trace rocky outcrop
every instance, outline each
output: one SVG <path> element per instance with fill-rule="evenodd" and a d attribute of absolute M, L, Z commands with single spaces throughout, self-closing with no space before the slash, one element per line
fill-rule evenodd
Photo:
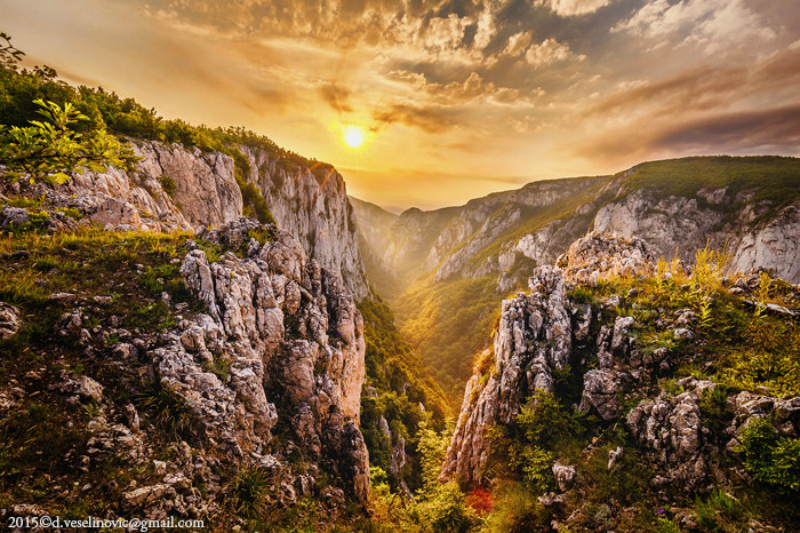
<path fill-rule="evenodd" d="M 737 454 L 738 438 L 753 418 L 769 419 L 783 438 L 798 438 L 800 427 L 800 398 L 776 398 L 743 391 L 722 401 L 714 381 L 686 377 L 665 388 L 658 377 L 668 375 L 677 357 L 699 364 L 689 347 L 696 341 L 700 319 L 692 309 L 679 309 L 668 314 L 657 308 L 647 308 L 659 318 L 650 322 L 663 337 L 671 338 L 686 350 L 643 343 L 636 311 L 646 307 L 642 301 L 624 303 L 638 294 L 636 288 L 591 304 L 569 301 L 568 288 L 581 295 L 587 286 L 596 287 L 612 279 L 627 279 L 635 285 L 637 278 L 658 275 L 650 245 L 641 239 L 592 234 L 577 240 L 558 261 L 558 267 L 537 267 L 529 281 L 530 292 L 504 301 L 492 351 L 485 352 L 466 387 L 458 422 L 443 465 L 442 479 L 455 478 L 463 484 L 483 483 L 493 449 L 485 428 L 495 425 L 514 426 L 523 405 L 536 401 L 537 391 L 559 393 L 558 401 L 595 418 L 601 426 L 625 423 L 637 450 L 658 470 L 649 482 L 653 490 L 664 498 L 671 491 L 703 491 L 709 483 L 726 484 L 732 472 L 721 464 L 721 454 Z M 568 491 L 580 472 L 565 464 L 554 449 L 553 477 L 560 491 Z M 569 368 L 569 380 L 583 384 L 579 395 L 554 386 L 554 371 Z M 730 290 L 743 295 L 758 283 L 756 275 L 741 279 Z M 611 472 L 624 453 L 619 446 L 602 457 Z M 585 454 L 596 453 L 594 441 L 583 448 Z M 630 304 L 633 316 L 619 313 Z M 631 409 L 631 401 L 642 399 Z M 607 311 L 617 315 L 609 320 Z M 626 402 L 630 411 L 625 415 Z"/>
<path fill-rule="evenodd" d="M 48 230 L 75 229 L 79 224 L 63 214 L 66 209 L 81 217 L 80 225 L 93 223 L 109 229 L 122 231 L 139 230 L 157 231 L 192 230 L 202 227 L 214 227 L 236 220 L 243 213 L 243 196 L 236 179 L 235 164 L 231 156 L 218 152 L 203 152 L 196 147 L 186 148 L 178 144 L 131 140 L 130 144 L 139 159 L 135 170 L 130 172 L 114 168 L 101 172 L 88 171 L 74 176 L 64 185 L 51 187 L 40 184 L 28 193 L 32 196 L 46 195 L 46 203 L 42 207 L 49 215 Z M 332 166 L 316 163 L 312 164 L 296 156 L 242 146 L 235 146 L 249 162 L 250 172 L 248 179 L 258 186 L 279 226 L 297 239 L 309 255 L 330 272 L 339 276 L 347 290 L 359 300 L 369 296 L 369 291 L 358 241 L 357 223 L 348 199 L 343 178 Z M 4 207 L 0 219 L 0 227 L 23 224 L 30 221 L 27 211 L 20 208 Z"/>
<path fill-rule="evenodd" d="M 204 303 L 207 311 L 181 321 L 167 344 L 149 352 L 161 387 L 183 398 L 208 438 L 227 454 L 254 462 L 270 461 L 293 486 L 299 475 L 305 476 L 304 486 L 313 485 L 321 469 L 345 481 L 345 490 L 364 504 L 369 490 L 369 473 L 366 447 L 358 429 L 361 386 L 364 379 L 364 351 L 363 322 L 351 296 L 342 289 L 336 277 L 308 258 L 299 243 L 286 232 L 273 227 L 262 228 L 250 219 L 242 219 L 201 234 L 203 238 L 232 245 L 241 242 L 247 247 L 246 255 L 241 259 L 229 252 L 212 264 L 201 249 L 190 250 L 181 267 L 188 289 Z M 290 467 L 288 460 L 299 452 L 309 467 L 299 474 Z M 263 244 L 246 237 L 253 228 L 268 232 L 269 239 Z"/>
<path fill-rule="evenodd" d="M 481 385 L 481 376 L 476 374 L 468 383 L 454 435 L 447 452 L 442 474 L 446 478 L 453 476 L 465 484 L 477 481 L 489 458 L 490 446 L 486 433 L 488 428 L 499 422 L 506 423 L 512 422 L 530 395 L 536 391 L 553 392 L 553 369 L 562 370 L 568 364 L 572 343 L 572 328 L 564 281 L 560 271 L 547 267 L 536 268 L 529 282 L 531 295 L 522 294 L 513 299 L 504 301 L 501 318 L 494 341 L 494 363 L 485 385 Z"/>
<path fill-rule="evenodd" d="M 773 268 L 778 277 L 797 283 L 800 282 L 800 241 L 798 237 L 800 233 L 800 202 L 782 209 L 774 219 L 763 226 L 751 229 L 739 236 L 732 262 L 732 270 L 746 271 L 760 267 Z"/>
<path fill-rule="evenodd" d="M 329 271 L 340 275 L 345 287 L 358 301 L 370 295 L 358 241 L 358 225 L 355 214 L 347 196 L 344 179 L 334 167 L 318 162 L 309 165 L 305 160 L 272 154 L 263 150 L 240 146 L 241 152 L 248 158 L 250 167 L 249 181 L 255 183 L 270 207 L 271 212 L 279 227 L 296 238 L 308 255 Z"/>
<path fill-rule="evenodd" d="M 800 203 L 794 203 L 773 214 L 768 203 L 751 201 L 752 194 L 744 193 L 734 195 L 726 188 L 700 191 L 698 199 L 672 195 L 661 198 L 646 190 L 637 191 L 602 207 L 594 218 L 593 231 L 611 233 L 629 238 L 636 237 L 645 238 L 650 244 L 655 255 L 669 258 L 676 255 L 689 264 L 693 262 L 695 252 L 708 244 L 716 250 L 725 247 L 732 254 L 731 271 L 746 271 L 757 268 L 773 269 L 778 277 L 793 283 L 800 282 L 800 242 L 797 237 L 800 233 Z"/>
<path fill-rule="evenodd" d="M 702 425 L 700 409 L 698 403 L 705 390 L 712 390 L 716 387 L 713 382 L 688 378 L 680 382 L 687 390 L 675 396 L 663 393 L 653 400 L 646 400 L 632 410 L 626 417 L 626 424 L 640 445 L 649 451 L 665 469 L 665 475 L 655 479 L 656 485 L 664 485 L 672 483 L 689 490 L 697 488 L 710 470 L 705 452 L 706 436 L 711 432 Z"/>
<path fill-rule="evenodd" d="M 602 326 L 596 339 L 590 337 L 592 311 L 589 305 L 571 303 L 567 297 L 567 285 L 590 282 L 596 284 L 606 276 L 643 275 L 653 271 L 652 258 L 647 243 L 639 239 L 628 239 L 590 234 L 576 241 L 559 261 L 562 268 L 544 266 L 536 268 L 529 280 L 530 294 L 521 294 L 503 302 L 500 321 L 494 337 L 493 364 L 488 372 L 474 374 L 467 384 L 461 411 L 442 471 L 443 478 L 455 477 L 465 484 L 478 481 L 491 452 L 485 429 L 497 423 L 511 424 L 523 405 L 536 391 L 554 392 L 553 370 L 564 370 L 574 357 L 574 348 L 592 346 L 597 353 L 598 367 L 587 371 L 583 377 L 584 387 L 579 409 L 588 412 L 595 412 L 604 420 L 613 420 L 621 414 L 620 394 L 633 377 L 620 369 L 631 357 L 637 359 L 629 332 L 633 322 L 632 317 L 618 317 L 613 327 Z"/>

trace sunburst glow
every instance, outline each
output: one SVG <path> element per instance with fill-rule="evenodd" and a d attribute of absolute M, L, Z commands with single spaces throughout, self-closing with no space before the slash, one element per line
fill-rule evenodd
<path fill-rule="evenodd" d="M 355 126 L 346 126 L 344 133 L 344 142 L 352 148 L 358 148 L 362 146 L 366 140 L 366 136 L 363 128 Z"/>

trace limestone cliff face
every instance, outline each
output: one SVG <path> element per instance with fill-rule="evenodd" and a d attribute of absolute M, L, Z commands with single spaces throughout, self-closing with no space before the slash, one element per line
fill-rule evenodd
<path fill-rule="evenodd" d="M 365 373 L 363 322 L 351 295 L 344 291 L 336 277 L 307 257 L 299 243 L 284 231 L 268 227 L 269 241 L 262 245 L 247 238 L 247 232 L 260 227 L 250 219 L 241 219 L 201 234 L 202 238 L 235 247 L 246 246 L 247 254 L 241 259 L 229 252 L 212 264 L 201 249 L 188 251 L 181 268 L 187 286 L 205 305 L 205 311 L 180 322 L 178 329 L 170 334 L 168 345 L 155 349 L 151 355 L 160 382 L 185 398 L 207 434 L 224 451 L 263 464 L 271 464 L 292 487 L 299 474 L 287 463 L 294 450 L 300 450 L 308 465 L 301 486 L 313 486 L 322 470 L 345 481 L 344 489 L 364 504 L 369 490 L 369 471 L 366 447 L 358 429 L 361 389 Z M 224 379 L 206 369 L 222 362 L 231 369 Z"/>
<path fill-rule="evenodd" d="M 562 370 L 568 362 L 572 340 L 572 330 L 564 282 L 560 272 L 547 267 L 536 270 L 530 281 L 531 292 L 503 302 L 502 313 L 493 346 L 494 363 L 488 374 L 488 380 L 482 387 L 480 374 L 476 373 L 467 384 L 461 411 L 443 468 L 443 478 L 454 476 L 464 483 L 477 482 L 488 461 L 491 448 L 486 432 L 497 422 L 511 423 L 528 397 L 536 390 L 553 392 L 552 370 Z"/>
<path fill-rule="evenodd" d="M 648 303 L 631 301 L 639 294 L 634 288 L 592 305 L 569 299 L 568 290 L 600 286 L 604 280 L 650 278 L 657 272 L 653 247 L 641 239 L 592 234 L 576 241 L 554 266 L 536 267 L 529 281 L 530 292 L 504 301 L 492 348 L 482 355 L 466 388 L 459 419 L 442 468 L 442 479 L 456 479 L 465 485 L 485 483 L 493 447 L 488 430 L 495 425 L 514 424 L 521 409 L 539 393 L 554 393 L 564 405 L 597 416 L 597 426 L 624 424 L 630 432 L 632 444 L 658 468 L 649 485 L 659 491 L 701 491 L 712 479 L 715 484 L 726 484 L 731 473 L 718 457 L 726 453 L 735 464 L 737 438 L 752 418 L 770 419 L 780 434 L 793 438 L 800 436 L 800 397 L 780 398 L 746 392 L 721 397 L 727 411 L 716 419 L 701 407 L 719 385 L 709 379 L 686 377 L 674 380 L 677 391 L 662 388 L 666 376 L 685 363 L 715 365 L 716 352 L 710 353 L 711 362 L 700 359 L 691 341 L 702 327 L 695 312 L 684 308 L 668 314 L 656 304 L 647 310 L 659 316 L 654 325 L 663 337 L 686 343 L 668 348 L 648 340 L 642 317 Z M 555 387 L 556 370 L 568 372 L 582 387 L 579 396 L 565 397 L 574 393 Z M 562 483 L 563 469 L 571 470 L 570 480 L 575 477 L 575 467 L 555 462 L 552 469 L 559 491 L 569 491 L 569 483 Z M 745 287 L 758 285 L 758 276 L 726 284 L 732 294 L 742 294 Z M 609 455 L 609 471 L 623 450 L 622 446 Z M 778 311 L 788 318 L 795 315 L 783 307 Z M 586 443 L 583 452 L 592 453 L 592 444 Z M 629 411 L 625 416 L 625 402 L 634 402 Z"/>
<path fill-rule="evenodd" d="M 744 271 L 757 268 L 774 269 L 779 277 L 796 284 L 800 278 L 800 201 L 771 214 L 769 203 L 751 201 L 752 194 L 733 195 L 725 188 L 712 190 L 701 190 L 697 199 L 671 195 L 660 199 L 647 191 L 638 191 L 601 207 L 593 221 L 593 230 L 600 232 L 608 232 L 627 237 L 640 236 L 650 242 L 656 254 L 671 257 L 676 253 L 686 261 L 692 261 L 696 250 L 703 248 L 707 242 L 713 247 L 719 249 L 726 245 L 733 256 L 732 270 Z"/>
<path fill-rule="evenodd" d="M 603 275 L 639 272 L 647 268 L 649 256 L 646 245 L 640 240 L 628 241 L 617 238 L 601 238 L 590 235 L 575 242 L 562 262 L 570 267 L 566 270 L 547 266 L 537 267 L 529 281 L 530 294 L 519 293 L 515 298 L 503 301 L 501 317 L 490 353 L 481 355 L 494 363 L 488 370 L 478 369 L 467 384 L 461 411 L 443 468 L 443 478 L 455 477 L 464 483 L 478 482 L 489 458 L 491 447 L 486 431 L 496 423 L 512 423 L 530 396 L 537 391 L 554 392 L 554 371 L 561 371 L 574 362 L 575 348 L 596 344 L 604 354 L 600 369 L 588 371 L 585 377 L 584 410 L 597 409 L 601 414 L 616 413 L 617 392 L 620 378 L 610 368 L 611 350 L 622 347 L 629 323 L 601 332 L 598 339 L 590 338 L 590 327 L 593 317 L 590 305 L 571 303 L 567 296 L 566 282 L 597 280 Z"/>
<path fill-rule="evenodd" d="M 196 148 L 188 149 L 180 145 L 137 141 L 131 144 L 140 160 L 135 172 L 128 173 L 114 169 L 101 173 L 89 172 L 76 176 L 65 186 L 49 193 L 63 196 L 63 206 L 81 209 L 94 221 L 123 229 L 143 228 L 154 230 L 191 229 L 216 226 L 235 220 L 242 214 L 243 204 L 241 192 L 236 182 L 233 159 L 219 152 L 205 153 Z M 238 147 L 250 161 L 250 180 L 258 185 L 280 227 L 298 239 L 309 255 L 329 271 L 341 277 L 345 287 L 359 300 L 368 295 L 368 288 L 359 246 L 356 220 L 348 200 L 342 176 L 328 165 L 317 164 L 315 168 L 308 167 L 298 158 L 290 160 L 272 155 L 263 150 L 246 147 Z M 174 191 L 169 193 L 163 188 L 165 180 L 174 184 Z"/>
<path fill-rule="evenodd" d="M 332 166 L 316 162 L 310 166 L 284 158 L 280 158 L 264 151 L 242 146 L 241 151 L 249 158 L 251 170 L 249 180 L 256 184 L 269 205 L 276 222 L 298 240 L 309 255 L 326 268 L 341 275 L 346 288 L 359 300 L 368 296 L 369 291 L 358 241 L 357 223 L 354 211 L 348 199 L 344 179 Z"/>

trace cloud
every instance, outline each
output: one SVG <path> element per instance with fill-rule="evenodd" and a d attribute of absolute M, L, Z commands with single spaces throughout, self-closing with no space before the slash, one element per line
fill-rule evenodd
<path fill-rule="evenodd" d="M 540 67 L 563 61 L 574 57 L 579 61 L 583 60 L 587 57 L 583 55 L 575 56 L 567 45 L 560 43 L 553 38 L 549 38 L 542 42 L 533 44 L 527 51 L 525 55 L 526 61 L 530 64 L 536 67 Z"/>
<path fill-rule="evenodd" d="M 325 102 L 333 109 L 339 113 L 349 113 L 353 112 L 352 106 L 347 103 L 351 93 L 348 89 L 338 86 L 334 83 L 331 82 L 319 88 L 320 94 Z"/>
<path fill-rule="evenodd" d="M 532 106 L 534 100 L 544 95 L 544 91 L 537 87 L 524 95 L 520 89 L 509 87 L 498 87 L 495 83 L 487 81 L 479 74 L 473 71 L 466 78 L 464 82 L 454 81 L 446 84 L 429 82 L 423 74 L 404 71 L 394 71 L 388 76 L 394 80 L 409 84 L 413 87 L 416 100 L 424 100 L 442 107 L 456 107 L 468 104 L 476 104 L 485 103 L 520 106 Z"/>
<path fill-rule="evenodd" d="M 503 52 L 504 55 L 515 57 L 524 54 L 531 42 L 532 38 L 529 32 L 520 32 L 511 36 L 508 41 L 507 45 Z"/>
<path fill-rule="evenodd" d="M 661 80 L 642 80 L 638 82 L 624 85 L 621 89 L 602 98 L 582 116 L 587 117 L 624 115 L 630 117 L 647 113 L 651 115 L 681 115 L 729 105 L 734 95 L 748 79 L 746 69 L 739 67 L 719 68 L 706 66 L 682 72 L 677 75 Z"/>
<path fill-rule="evenodd" d="M 453 127 L 457 124 L 456 120 L 446 115 L 440 108 L 432 106 L 417 106 L 409 104 L 392 104 L 388 109 L 378 110 L 373 113 L 373 120 L 381 124 L 386 125 L 398 123 L 411 127 L 420 129 L 428 133 L 437 134 L 443 133 Z"/>
<path fill-rule="evenodd" d="M 560 16 L 567 17 L 584 15 L 596 12 L 599 9 L 608 5 L 613 0 L 537 0 L 535 4 L 540 6 L 545 5 L 549 7 L 554 12 Z"/>
<path fill-rule="evenodd" d="M 731 48 L 740 49 L 752 41 L 768 41 L 774 39 L 776 35 L 775 31 L 763 23 L 759 15 L 746 6 L 744 0 L 682 0 L 676 4 L 666 0 L 654 0 L 643 7 L 630 18 L 619 23 L 611 30 L 615 32 L 626 31 L 636 36 L 649 38 L 656 41 L 656 47 L 662 47 L 672 42 L 697 45 L 708 54 L 723 52 Z"/>
<path fill-rule="evenodd" d="M 685 117 L 679 120 L 654 122 L 648 118 L 643 118 L 617 128 L 607 129 L 576 144 L 565 146 L 565 151 L 602 164 L 629 165 L 647 159 L 693 155 L 726 154 L 740 155 L 774 153 L 789 155 L 800 155 L 800 103 L 790 105 L 737 112 L 720 112 L 700 118 Z"/>
<path fill-rule="evenodd" d="M 763 110 L 758 110 L 718 115 L 688 122 L 672 127 L 655 138 L 653 142 L 658 147 L 681 151 L 697 152 L 720 151 L 730 153 L 762 153 L 774 150 L 797 153 L 800 142 L 800 103 L 792 105 Z"/>

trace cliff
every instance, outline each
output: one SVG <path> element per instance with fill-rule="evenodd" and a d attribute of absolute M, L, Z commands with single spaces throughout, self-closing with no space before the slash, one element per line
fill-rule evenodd
<path fill-rule="evenodd" d="M 145 228 L 154 230 L 189 229 L 217 226 L 235 220 L 243 213 L 242 193 L 236 179 L 236 161 L 226 154 L 151 141 L 134 141 L 132 145 L 139 160 L 136 171 L 129 173 L 116 169 L 101 173 L 91 172 L 76 175 L 67 185 L 46 191 L 60 206 L 80 209 L 90 220 L 118 228 Z M 368 295 L 368 286 L 359 248 L 355 217 L 347 197 L 343 178 L 333 167 L 275 154 L 262 149 L 245 146 L 233 146 L 244 157 L 248 168 L 239 169 L 246 179 L 258 187 L 279 227 L 290 233 L 320 265 L 341 277 L 345 287 L 359 300 Z"/>
<path fill-rule="evenodd" d="M 402 330 L 443 385 L 460 389 L 470 374 L 466 356 L 484 350 L 491 325 L 491 317 L 504 295 L 525 285 L 532 268 L 553 263 L 578 238 L 592 231 L 648 240 L 653 256 L 678 257 L 691 266 L 695 252 L 708 244 L 717 251 L 725 247 L 733 254 L 731 269 L 745 271 L 756 268 L 772 269 L 780 277 L 792 283 L 800 282 L 800 236 L 798 220 L 800 209 L 800 159 L 775 157 L 709 157 L 644 163 L 618 175 L 533 182 L 518 190 L 497 193 L 468 202 L 465 206 L 428 212 L 413 210 L 399 217 L 357 207 L 361 227 L 372 228 L 363 235 L 383 263 L 370 262 L 370 278 L 391 269 L 404 289 L 388 293 Z M 405 236 L 406 232 L 424 236 L 412 244 Z M 403 260 L 413 252 L 413 262 Z"/>
<path fill-rule="evenodd" d="M 768 453 L 779 444 L 793 450 L 800 444 L 800 377 L 791 362 L 798 359 L 796 312 L 786 307 L 800 303 L 800 288 L 765 275 L 724 275 L 724 256 L 697 254 L 694 272 L 688 273 L 679 261 L 656 264 L 650 244 L 642 240 L 592 234 L 575 242 L 554 266 L 537 267 L 529 280 L 529 291 L 505 300 L 491 347 L 477 359 L 473 375 L 466 386 L 460 416 L 442 468 L 442 479 L 454 479 L 467 486 L 520 482 L 538 498 L 528 519 L 572 528 L 627 527 L 647 520 L 635 509 L 672 501 L 678 507 L 669 518 L 687 530 L 701 530 L 724 522 L 704 515 L 703 500 L 717 489 L 734 499 L 746 499 L 771 523 L 780 528 L 792 523 L 786 509 L 800 471 L 789 465 L 778 478 L 766 475 L 767 464 L 754 462 L 755 454 Z M 756 493 L 775 492 L 775 501 L 755 503 Z M 764 356 L 775 365 L 768 370 L 757 361 Z M 602 519 L 593 514 L 600 503 L 607 509 Z M 682 499 L 689 494 L 697 495 L 695 506 Z"/>
<path fill-rule="evenodd" d="M 514 263 L 522 258 L 541 264 L 552 263 L 574 240 L 591 230 L 647 239 L 655 254 L 670 258 L 677 253 L 684 261 L 691 261 L 695 251 L 710 241 L 715 248 L 726 244 L 735 255 L 734 268 L 772 268 L 787 281 L 798 282 L 797 214 L 800 203 L 800 162 L 792 158 L 719 158 L 699 158 L 645 163 L 614 176 L 552 180 L 531 183 L 518 190 L 496 193 L 468 202 L 465 206 L 425 212 L 410 210 L 399 217 L 358 204 L 357 216 L 369 230 L 363 232 L 366 240 L 387 265 L 404 265 L 397 270 L 417 269 L 408 278 L 432 273 L 434 281 L 497 275 L 504 290 L 513 286 L 507 279 L 515 274 Z M 414 265 L 403 264 L 404 255 L 414 252 Z M 405 234 L 424 235 L 411 245 Z"/>
<path fill-rule="evenodd" d="M 369 460 L 359 424 L 365 353 L 364 324 L 352 298 L 335 274 L 319 266 L 286 231 L 241 218 L 197 233 L 115 232 L 86 228 L 40 236 L 35 219 L 14 228 L 17 238 L 4 244 L 1 258 L 7 273 L 1 293 L 13 305 L 0 304 L 3 338 L 0 344 L 3 378 L 0 388 L 0 426 L 5 444 L 0 451 L 4 472 L 17 463 L 13 478 L 2 477 L 3 491 L 11 490 L 9 483 L 26 486 L 45 475 L 53 489 L 40 496 L 13 492 L 9 510 L 17 515 L 64 514 L 77 505 L 98 516 L 182 517 L 203 519 L 216 530 L 227 530 L 253 516 L 279 518 L 302 498 L 314 497 L 330 521 L 343 514 L 347 500 L 365 506 L 369 492 Z M 58 220 L 61 208 L 43 204 L 38 219 Z M 23 280 L 39 278 L 34 289 Z"/>

